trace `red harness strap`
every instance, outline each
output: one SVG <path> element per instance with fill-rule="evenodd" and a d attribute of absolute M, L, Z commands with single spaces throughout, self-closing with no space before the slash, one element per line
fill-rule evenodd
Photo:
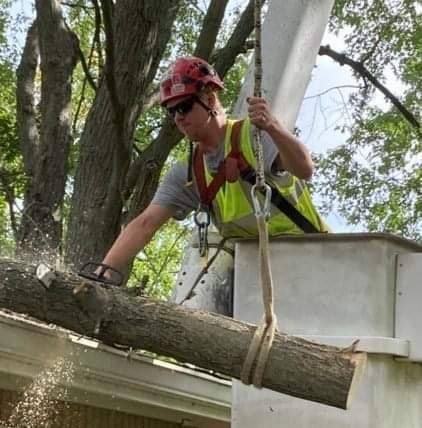
<path fill-rule="evenodd" d="M 228 155 L 219 165 L 217 173 L 213 178 L 209 186 L 207 186 L 205 174 L 205 169 L 203 155 L 203 150 L 198 146 L 195 150 L 193 157 L 193 169 L 200 196 L 201 204 L 206 207 L 210 207 L 215 197 L 222 186 L 226 181 L 231 183 L 235 182 L 240 178 L 241 174 L 250 168 L 248 163 L 240 150 L 240 141 L 239 136 L 243 120 L 234 123 L 232 128 L 231 139 L 231 149 Z"/>

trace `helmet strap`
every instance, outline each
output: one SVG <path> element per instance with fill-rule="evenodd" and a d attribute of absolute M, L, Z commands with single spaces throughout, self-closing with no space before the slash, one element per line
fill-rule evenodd
<path fill-rule="evenodd" d="M 189 142 L 189 153 L 188 160 L 187 179 L 186 186 L 191 186 L 193 181 L 192 177 L 193 161 L 193 156 L 194 146 L 192 141 L 190 139 Z"/>
<path fill-rule="evenodd" d="M 207 105 L 197 96 L 195 96 L 197 103 L 200 105 L 208 112 L 209 116 L 214 117 L 218 115 L 218 113 L 216 110 L 212 109 Z"/>

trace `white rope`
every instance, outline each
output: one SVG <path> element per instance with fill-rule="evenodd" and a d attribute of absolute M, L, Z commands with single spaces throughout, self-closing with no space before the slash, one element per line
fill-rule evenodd
<path fill-rule="evenodd" d="M 254 18 L 255 36 L 254 53 L 255 59 L 254 80 L 254 97 L 262 97 L 262 92 L 261 88 L 262 84 L 262 66 L 261 43 L 261 0 L 255 0 Z M 255 154 L 257 161 L 257 169 L 256 173 L 257 179 L 257 186 L 261 187 L 265 184 L 264 169 L 263 150 L 261 140 L 261 129 L 255 126 L 253 129 L 254 137 L 253 145 Z"/>
<path fill-rule="evenodd" d="M 259 260 L 260 280 L 262 288 L 264 308 L 264 315 L 262 320 L 255 332 L 249 347 L 247 355 L 242 368 L 240 378 L 243 383 L 248 384 L 252 383 L 257 387 L 261 387 L 267 361 L 277 327 L 277 321 L 273 305 L 273 283 L 270 262 L 269 244 L 267 219 L 270 211 L 270 194 L 271 190 L 265 182 L 264 170 L 263 149 L 261 141 L 261 131 L 258 127 L 254 127 L 254 150 L 257 161 L 256 182 L 252 189 L 252 196 L 259 235 Z M 255 0 L 255 79 L 254 96 L 261 97 L 262 68 L 261 49 L 261 0 Z M 259 201 L 257 190 L 262 190 L 266 194 L 263 207 Z"/>

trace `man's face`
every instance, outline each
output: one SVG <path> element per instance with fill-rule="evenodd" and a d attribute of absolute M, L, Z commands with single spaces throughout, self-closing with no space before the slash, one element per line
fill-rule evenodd
<path fill-rule="evenodd" d="M 209 115 L 205 108 L 197 102 L 198 98 L 195 96 L 190 95 L 173 100 L 166 104 L 166 108 L 169 114 L 174 120 L 179 130 L 188 138 L 193 141 L 196 141 L 200 139 L 205 126 L 208 121 Z"/>

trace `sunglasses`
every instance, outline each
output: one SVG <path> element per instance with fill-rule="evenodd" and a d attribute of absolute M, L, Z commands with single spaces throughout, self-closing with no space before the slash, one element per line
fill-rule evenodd
<path fill-rule="evenodd" d="M 168 107 L 167 110 L 168 114 L 173 118 L 175 118 L 176 114 L 177 113 L 178 113 L 183 116 L 187 115 L 192 109 L 195 103 L 198 101 L 196 97 L 191 97 L 171 107 Z"/>

